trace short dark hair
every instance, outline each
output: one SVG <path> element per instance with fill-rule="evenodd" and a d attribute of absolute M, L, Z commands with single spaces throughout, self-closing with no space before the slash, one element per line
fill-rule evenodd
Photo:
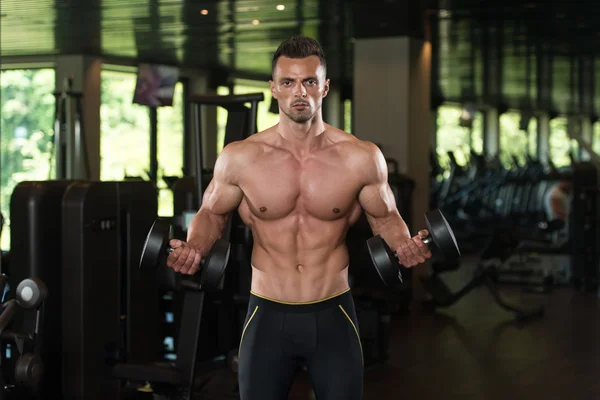
<path fill-rule="evenodd" d="M 319 59 L 321 64 L 326 69 L 325 53 L 318 41 L 314 39 L 301 35 L 294 35 L 281 43 L 273 55 L 272 64 L 272 73 L 273 75 L 278 59 L 282 56 L 289 58 L 305 58 L 311 56 L 317 56 Z"/>

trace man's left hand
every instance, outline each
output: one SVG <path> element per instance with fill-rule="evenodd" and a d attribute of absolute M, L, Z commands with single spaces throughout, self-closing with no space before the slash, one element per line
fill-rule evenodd
<path fill-rule="evenodd" d="M 416 236 L 407 239 L 401 243 L 396 250 L 399 263 L 406 267 L 412 267 L 417 265 L 423 263 L 432 256 L 429 246 L 422 242 L 428 235 L 428 230 L 420 230 Z"/>

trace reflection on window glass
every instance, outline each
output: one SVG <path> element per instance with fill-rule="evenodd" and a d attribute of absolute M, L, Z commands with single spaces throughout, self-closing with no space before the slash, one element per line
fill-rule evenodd
<path fill-rule="evenodd" d="M 177 83 L 175 87 L 173 105 L 170 107 L 159 107 L 157 110 L 157 118 L 158 122 L 157 133 L 158 183 L 158 216 L 173 216 L 173 193 L 162 178 L 165 176 L 182 176 L 183 172 L 183 142 L 184 136 L 183 105 L 184 101 L 183 96 L 183 83 Z"/>
<path fill-rule="evenodd" d="M 4 250 L 10 250 L 10 199 L 15 186 L 22 181 L 43 180 L 55 179 L 55 173 L 53 151 L 53 135 L 55 111 L 55 73 L 54 69 L 24 69 L 22 70 L 5 70 L 0 72 L 1 101 L 0 144 L 1 167 L 0 172 L 0 211 L 5 219 L 5 223 L 2 232 L 0 247 Z"/>
<path fill-rule="evenodd" d="M 126 177 L 140 177 L 148 180 L 149 160 L 149 108 L 132 102 L 136 81 L 136 73 L 119 72 L 108 70 L 101 70 L 101 125 L 100 129 L 101 141 L 101 161 L 100 176 L 101 180 L 122 180 Z"/>
<path fill-rule="evenodd" d="M 510 168 L 524 165 L 526 161 L 526 156 L 529 150 L 529 133 L 520 129 L 521 115 L 519 112 L 508 112 L 501 115 L 499 120 L 500 124 L 499 147 L 500 160 L 505 168 Z"/>
<path fill-rule="evenodd" d="M 476 152 L 481 153 L 483 150 L 483 129 L 482 116 L 481 112 L 475 112 L 471 128 L 465 126 L 461 126 L 460 119 L 462 112 L 461 106 L 443 105 L 438 108 L 437 119 L 437 127 L 436 138 L 437 146 L 436 150 L 439 160 L 440 165 L 446 169 L 449 161 L 447 153 L 452 150 L 458 164 L 462 166 L 466 165 L 469 160 L 471 148 Z"/>

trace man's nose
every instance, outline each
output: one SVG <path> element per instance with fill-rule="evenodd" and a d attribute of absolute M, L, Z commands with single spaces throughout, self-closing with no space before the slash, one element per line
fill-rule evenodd
<path fill-rule="evenodd" d="M 297 84 L 296 83 L 295 92 L 295 96 L 298 97 L 306 97 L 307 93 L 306 94 L 306 89 L 302 83 L 301 82 Z"/>

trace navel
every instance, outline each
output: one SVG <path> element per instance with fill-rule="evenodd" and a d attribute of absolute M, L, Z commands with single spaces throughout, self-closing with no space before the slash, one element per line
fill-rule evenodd
<path fill-rule="evenodd" d="M 302 264 L 297 264 L 297 270 L 300 271 L 302 270 L 303 266 Z"/>
<path fill-rule="evenodd" d="M 267 208 L 265 207 L 260 207 L 260 212 L 266 212 L 267 210 Z"/>
<path fill-rule="evenodd" d="M 337 214 L 340 213 L 340 209 L 339 208 L 335 208 L 334 207 L 333 212 Z"/>

